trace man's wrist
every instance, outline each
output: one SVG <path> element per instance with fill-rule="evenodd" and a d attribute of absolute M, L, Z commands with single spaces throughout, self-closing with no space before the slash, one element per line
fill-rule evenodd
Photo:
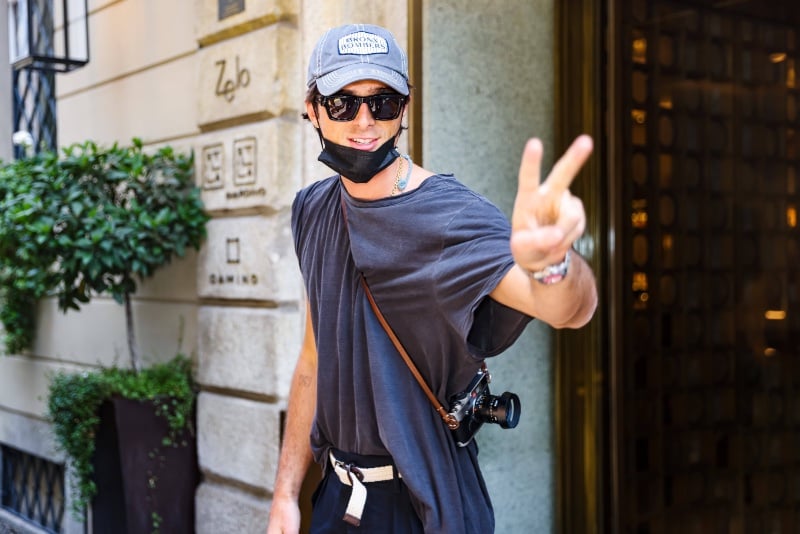
<path fill-rule="evenodd" d="M 280 491 L 282 492 L 277 492 L 273 493 L 272 501 L 277 501 L 298 502 L 299 498 L 299 492 L 296 494 L 292 493 L 288 493 L 284 491 Z"/>
<path fill-rule="evenodd" d="M 531 278 L 544 285 L 553 285 L 563 280 L 566 276 L 568 272 L 570 263 L 570 250 L 568 250 L 565 255 L 564 259 L 558 263 L 549 265 L 538 271 L 530 271 L 523 268 L 523 271 L 527 273 Z"/>

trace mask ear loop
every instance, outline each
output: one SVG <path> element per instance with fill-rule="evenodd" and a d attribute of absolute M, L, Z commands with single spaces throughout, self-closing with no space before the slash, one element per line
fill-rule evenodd
<path fill-rule="evenodd" d="M 312 123 L 318 135 L 320 141 L 321 147 L 324 151 L 325 145 L 323 136 L 321 132 L 321 125 L 318 114 L 317 109 L 317 102 L 315 101 L 312 106 L 315 119 L 316 119 L 316 125 Z"/>
<path fill-rule="evenodd" d="M 404 117 L 408 101 L 406 100 L 403 105 L 403 108 L 400 114 L 401 121 L 399 129 L 397 133 L 394 138 L 394 144 L 395 150 L 399 143 L 400 137 L 403 131 L 408 129 L 408 127 L 403 125 L 402 120 Z"/>

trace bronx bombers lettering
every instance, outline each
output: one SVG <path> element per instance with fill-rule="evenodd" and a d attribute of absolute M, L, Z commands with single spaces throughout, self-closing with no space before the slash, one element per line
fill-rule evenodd
<path fill-rule="evenodd" d="M 380 36 L 362 31 L 349 34 L 339 39 L 338 44 L 339 53 L 343 55 L 357 55 L 384 54 L 388 54 L 388 44 L 386 40 Z"/>

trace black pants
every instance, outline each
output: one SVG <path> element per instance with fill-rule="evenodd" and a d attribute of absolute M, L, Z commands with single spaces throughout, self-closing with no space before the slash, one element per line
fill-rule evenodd
<path fill-rule="evenodd" d="M 356 527 L 343 520 L 352 488 L 342 483 L 330 465 L 327 471 L 312 497 L 312 507 L 311 534 L 383 534 L 423 534 L 422 524 L 412 506 L 407 487 L 399 478 L 392 480 L 365 484 L 367 496 L 360 526 Z M 334 451 L 334 455 L 338 460 L 350 463 L 363 468 L 384 466 L 392 464 L 391 457 L 363 456 Z"/>

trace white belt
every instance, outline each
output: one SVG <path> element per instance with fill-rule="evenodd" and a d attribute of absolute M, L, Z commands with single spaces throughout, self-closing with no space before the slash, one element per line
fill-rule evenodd
<path fill-rule="evenodd" d="M 353 488 L 343 520 L 355 526 L 359 526 L 366 500 L 367 494 L 365 483 L 386 481 L 395 479 L 395 468 L 391 465 L 368 468 L 363 468 L 337 460 L 331 451 L 330 460 L 336 474 L 342 483 Z M 396 477 L 401 478 L 398 472 Z"/>

